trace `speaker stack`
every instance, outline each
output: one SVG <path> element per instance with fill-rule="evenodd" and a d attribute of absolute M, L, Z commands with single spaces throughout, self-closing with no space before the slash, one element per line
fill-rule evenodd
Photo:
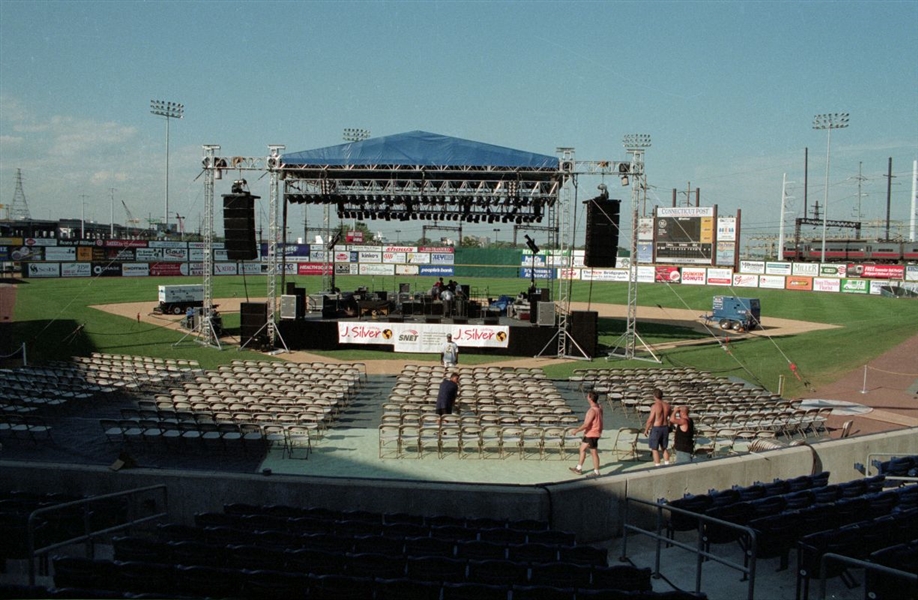
<path fill-rule="evenodd" d="M 260 198 L 248 192 L 223 194 L 224 208 L 224 221 L 225 245 L 228 260 L 253 260 L 257 258 L 254 209 L 254 200 Z"/>
<path fill-rule="evenodd" d="M 604 198 L 600 196 L 592 199 L 588 203 L 584 263 L 587 267 L 596 268 L 615 268 L 618 248 L 620 213 L 620 200 Z"/>
<path fill-rule="evenodd" d="M 258 347 L 267 346 L 268 341 L 267 328 L 267 303 L 243 302 L 240 306 L 240 331 L 241 345 L 249 347 Z"/>
<path fill-rule="evenodd" d="M 569 325 L 569 333 L 578 346 L 586 353 L 587 357 L 592 358 L 598 353 L 598 312 L 594 311 L 572 311 L 570 314 Z M 576 348 L 572 348 L 571 351 L 576 351 Z"/>

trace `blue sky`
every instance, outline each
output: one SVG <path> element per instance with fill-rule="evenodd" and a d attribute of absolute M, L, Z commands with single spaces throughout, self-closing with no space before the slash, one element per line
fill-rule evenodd
<path fill-rule="evenodd" d="M 782 173 L 789 175 L 790 216 L 803 212 L 804 148 L 809 148 L 809 207 L 824 200 L 826 132 L 811 129 L 815 113 L 849 111 L 851 127 L 832 132 L 829 219 L 856 219 L 859 163 L 863 164 L 861 211 L 864 222 L 886 218 L 886 161 L 893 159 L 892 219 L 907 222 L 910 217 L 912 168 L 918 149 L 918 2 L 473 2 L 231 2 L 51 2 L 0 0 L 0 204 L 12 203 L 17 168 L 22 168 L 28 205 L 34 218 L 80 217 L 108 223 L 113 199 L 116 223 L 126 220 L 122 200 L 137 218 L 161 217 L 164 209 L 165 122 L 149 112 L 151 98 L 184 103 L 185 119 L 171 122 L 170 212 L 182 214 L 194 230 L 201 217 L 204 188 L 199 176 L 202 144 L 220 144 L 222 155 L 264 156 L 269 144 L 284 144 L 288 153 L 340 143 L 344 127 L 366 128 L 375 136 L 423 130 L 546 154 L 571 145 L 580 160 L 627 160 L 621 137 L 634 132 L 652 135 L 645 163 L 653 203 L 669 207 L 673 189 L 701 188 L 702 205 L 717 204 L 722 215 L 742 210 L 745 240 L 778 232 Z M 370 228 L 406 239 L 420 238 L 422 222 L 369 222 Z M 291 235 L 302 235 L 303 207 L 291 209 Z M 581 177 L 581 200 L 593 195 L 600 178 Z M 267 179 L 249 178 L 253 192 L 267 198 Z M 493 226 L 467 226 L 466 233 L 491 235 Z M 613 197 L 629 198 L 629 191 L 609 181 Z"/>

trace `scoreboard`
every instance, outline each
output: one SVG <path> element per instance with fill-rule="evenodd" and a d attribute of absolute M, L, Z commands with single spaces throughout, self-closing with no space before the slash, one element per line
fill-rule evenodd
<path fill-rule="evenodd" d="M 715 260 L 714 252 L 716 212 L 714 207 L 676 207 L 670 208 L 658 207 L 654 218 L 655 262 L 664 263 L 705 264 L 714 264 Z"/>

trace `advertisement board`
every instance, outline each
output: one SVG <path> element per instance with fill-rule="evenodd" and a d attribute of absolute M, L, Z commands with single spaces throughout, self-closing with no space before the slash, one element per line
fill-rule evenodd
<path fill-rule="evenodd" d="M 454 267 L 450 266 L 445 266 L 427 265 L 425 266 L 419 266 L 419 270 L 418 274 L 421 276 L 437 276 L 450 277 L 454 275 Z"/>
<path fill-rule="evenodd" d="M 771 289 L 785 289 L 785 277 L 777 275 L 761 275 L 759 278 L 759 287 Z"/>
<path fill-rule="evenodd" d="M 790 276 L 785 279 L 785 289 L 799 291 L 813 291 L 813 277 Z"/>
<path fill-rule="evenodd" d="M 686 285 L 705 285 L 707 281 L 706 276 L 707 271 L 705 268 L 693 267 L 685 267 L 682 271 L 682 283 Z"/>
<path fill-rule="evenodd" d="M 25 272 L 25 276 L 32 278 L 53 278 L 60 277 L 60 263 L 29 263 Z"/>
<path fill-rule="evenodd" d="M 121 263 L 91 263 L 93 276 L 98 277 L 120 277 L 122 274 Z"/>
<path fill-rule="evenodd" d="M 509 341 L 509 327 L 505 326 L 411 323 L 390 323 L 338 322 L 338 343 L 343 344 L 390 345 L 394 347 L 395 352 L 405 352 L 439 354 L 444 343 L 446 334 L 451 334 L 455 343 L 461 347 L 494 348 L 507 348 Z"/>
<path fill-rule="evenodd" d="M 733 274 L 732 269 L 712 268 L 707 270 L 707 285 L 724 286 L 728 286 L 732 284 L 732 276 Z"/>
<path fill-rule="evenodd" d="M 754 274 L 758 275 L 765 274 L 765 261 L 740 261 L 740 273 L 745 273 Z"/>
<path fill-rule="evenodd" d="M 90 263 L 84 263 L 72 262 L 70 263 L 62 263 L 60 266 L 62 277 L 92 277 L 92 268 Z"/>
<path fill-rule="evenodd" d="M 297 275 L 323 275 L 323 263 L 298 263 Z M 331 266 L 330 264 L 324 274 L 331 274 Z"/>
<path fill-rule="evenodd" d="M 733 287 L 758 287 L 758 283 L 759 276 L 754 274 L 733 274 Z"/>
<path fill-rule="evenodd" d="M 842 279 L 840 291 L 843 293 L 869 294 L 869 283 L 867 280 L 857 279 Z"/>
<path fill-rule="evenodd" d="M 771 261 L 765 263 L 765 275 L 780 275 L 787 276 L 792 275 L 792 263 L 782 262 L 769 262 Z"/>
<path fill-rule="evenodd" d="M 121 267 L 121 273 L 123 277 L 145 277 L 150 275 L 149 263 L 123 263 Z"/>
<path fill-rule="evenodd" d="M 362 275 L 389 276 L 395 273 L 393 264 L 374 264 L 359 264 L 359 274 Z"/>
<path fill-rule="evenodd" d="M 415 265 L 395 265 L 395 275 L 415 276 L 419 274 L 419 267 Z"/>
<path fill-rule="evenodd" d="M 841 280 L 837 278 L 823 278 L 817 277 L 813 279 L 813 290 L 820 292 L 840 292 L 840 284 Z"/>
<path fill-rule="evenodd" d="M 431 253 L 406 253 L 406 262 L 409 264 L 431 264 Z"/>
<path fill-rule="evenodd" d="M 681 275 L 678 267 L 665 265 L 655 267 L 655 282 L 678 283 L 681 281 Z"/>

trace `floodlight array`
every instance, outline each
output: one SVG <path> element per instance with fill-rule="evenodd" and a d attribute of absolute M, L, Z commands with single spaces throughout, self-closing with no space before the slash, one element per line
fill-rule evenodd
<path fill-rule="evenodd" d="M 285 197 L 288 202 L 335 206 L 339 218 L 369 220 L 377 219 L 406 221 L 410 220 L 459 221 L 478 223 L 541 223 L 546 211 L 556 203 L 560 187 L 557 181 L 480 180 L 400 181 L 323 179 L 316 181 L 300 180 L 295 182 L 289 181 Z"/>

